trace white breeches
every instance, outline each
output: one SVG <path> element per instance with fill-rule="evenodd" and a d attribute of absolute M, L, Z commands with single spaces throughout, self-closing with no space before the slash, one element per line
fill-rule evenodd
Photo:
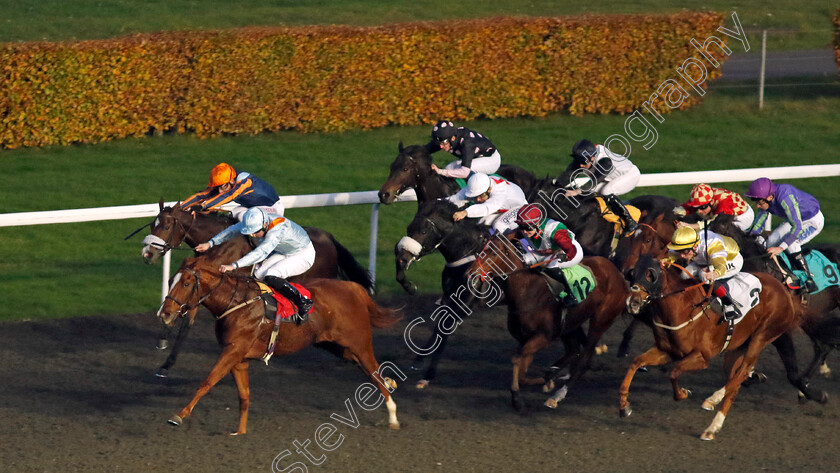
<path fill-rule="evenodd" d="M 824 215 L 819 211 L 814 217 L 803 222 L 803 229 L 802 236 L 789 245 L 786 250 L 791 254 L 799 253 L 801 250 L 801 246 L 812 240 L 816 236 L 820 233 L 824 226 Z M 780 224 L 767 238 L 767 248 L 779 246 L 784 238 L 792 229 L 792 225 L 787 222 Z"/>
<path fill-rule="evenodd" d="M 484 173 L 489 175 L 497 172 L 500 166 L 501 162 L 500 154 L 497 149 L 490 157 L 481 157 L 473 158 L 471 162 L 470 169 L 473 171 Z M 444 169 L 455 169 L 461 167 L 461 160 L 459 159 L 449 163 Z"/>
<path fill-rule="evenodd" d="M 519 208 L 514 208 L 502 213 L 494 213 L 479 219 L 479 223 L 481 223 L 492 227 L 498 232 L 504 233 L 509 230 L 517 229 L 516 218 L 517 212 Z"/>
<path fill-rule="evenodd" d="M 311 268 L 314 263 L 315 257 L 315 251 L 314 246 L 311 242 L 305 248 L 297 252 L 289 254 L 274 254 L 255 266 L 254 276 L 258 279 L 262 280 L 267 276 L 273 276 L 285 279 L 294 276 L 302 274 Z"/>
<path fill-rule="evenodd" d="M 628 193 L 636 187 L 640 180 L 641 174 L 637 166 L 633 166 L 633 168 L 624 174 L 610 181 L 602 181 L 594 187 L 594 192 L 595 191 L 603 195 L 608 195 L 613 194 L 618 196 Z"/>
<path fill-rule="evenodd" d="M 747 206 L 747 210 L 743 213 L 735 217 L 732 223 L 743 232 L 747 233 L 753 222 L 754 218 L 754 212 L 751 206 Z"/>
<path fill-rule="evenodd" d="M 282 200 L 278 199 L 273 205 L 269 206 L 257 206 L 267 212 L 272 213 L 279 215 L 284 215 L 285 209 Z M 236 206 L 231 211 L 232 216 L 241 222 L 242 217 L 249 208 L 242 206 Z"/>
<path fill-rule="evenodd" d="M 584 256 L 584 253 L 581 247 L 577 241 L 572 242 L 575 247 L 577 251 L 574 258 L 568 261 L 561 261 L 557 259 L 553 260 L 545 266 L 548 268 L 565 268 L 573 266 L 581 262 Z"/>

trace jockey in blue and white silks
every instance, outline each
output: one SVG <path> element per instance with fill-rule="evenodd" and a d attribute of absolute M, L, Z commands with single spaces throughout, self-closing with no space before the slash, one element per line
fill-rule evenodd
<path fill-rule="evenodd" d="M 310 311 L 312 301 L 302 296 L 298 290 L 285 280 L 290 277 L 300 275 L 311 268 L 315 260 L 315 249 L 305 229 L 287 218 L 276 214 L 270 214 L 257 206 L 246 211 L 242 221 L 227 228 L 206 242 L 197 246 L 196 251 L 203 252 L 228 240 L 239 234 L 250 235 L 259 239 L 260 243 L 256 248 L 232 264 L 221 265 L 220 269 L 223 273 L 255 264 L 254 277 L 264 281 L 293 302 L 298 308 L 298 313 L 301 317 Z"/>
<path fill-rule="evenodd" d="M 785 250 L 807 276 L 805 286 L 808 291 L 816 291 L 816 285 L 803 255 L 801 246 L 810 241 L 820 233 L 824 225 L 824 217 L 820 210 L 819 202 L 811 195 L 788 184 L 776 184 L 767 178 L 759 178 L 752 183 L 745 195 L 753 201 L 759 210 L 753 223 L 749 230 L 750 234 L 757 235 L 761 232 L 767 219 L 773 214 L 786 220 L 769 235 L 766 241 L 767 252 L 775 256 Z"/>

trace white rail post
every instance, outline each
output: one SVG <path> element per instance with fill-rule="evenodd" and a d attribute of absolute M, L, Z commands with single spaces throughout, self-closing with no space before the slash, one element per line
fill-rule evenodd
<path fill-rule="evenodd" d="M 171 251 L 166 251 L 163 256 L 162 283 L 162 288 L 161 303 L 163 303 L 169 291 L 169 280 L 171 261 Z"/>
<path fill-rule="evenodd" d="M 375 283 L 376 269 L 377 238 L 378 236 L 378 223 L 379 203 L 375 203 L 372 205 L 371 216 L 371 225 L 369 249 L 369 271 L 372 282 Z"/>
<path fill-rule="evenodd" d="M 763 108 L 764 100 L 765 76 L 766 56 L 766 46 L 767 30 L 762 30 L 762 39 L 761 58 L 760 67 L 759 90 L 759 107 L 760 111 Z"/>

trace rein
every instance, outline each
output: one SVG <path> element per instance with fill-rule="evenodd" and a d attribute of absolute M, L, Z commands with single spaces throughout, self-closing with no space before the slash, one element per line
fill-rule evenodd
<path fill-rule="evenodd" d="M 659 234 L 657 230 L 652 226 L 646 223 L 641 223 L 637 224 L 641 227 L 644 227 L 650 229 L 657 238 L 661 241 L 665 243 L 670 243 L 670 240 L 666 238 Z"/>

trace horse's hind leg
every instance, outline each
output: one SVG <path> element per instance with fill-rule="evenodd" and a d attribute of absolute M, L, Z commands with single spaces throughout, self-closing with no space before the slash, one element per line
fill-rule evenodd
<path fill-rule="evenodd" d="M 617 355 L 619 357 L 625 357 L 629 356 L 629 348 L 630 342 L 638 325 L 640 322 L 634 318 L 630 323 L 623 333 L 622 339 L 620 343 Z"/>
<path fill-rule="evenodd" d="M 380 365 L 374 357 L 372 343 L 368 341 L 367 346 L 363 348 L 353 347 L 355 348 L 346 347 L 344 357 L 355 361 L 362 370 L 369 376 L 384 398 L 385 399 L 389 417 L 389 428 L 396 430 L 400 429 L 400 425 L 396 415 L 396 405 L 391 396 L 391 390 L 396 388 L 392 380 L 383 378 L 379 373 Z"/>
<path fill-rule="evenodd" d="M 808 383 L 810 377 L 816 369 L 816 368 L 824 359 L 821 355 L 822 351 L 822 347 L 818 340 L 812 339 L 814 346 L 814 358 L 808 368 L 800 375 L 792 336 L 789 332 L 782 335 L 772 342 L 778 353 L 785 368 L 787 378 L 790 383 L 799 390 L 799 396 L 801 401 L 814 400 L 820 402 L 824 402 L 828 399 L 825 392 L 819 392 L 809 388 Z"/>
<path fill-rule="evenodd" d="M 179 354 L 181 347 L 189 332 L 192 324 L 189 318 L 184 317 L 180 325 L 170 353 L 162 365 L 158 369 L 155 374 L 155 376 L 163 378 L 168 375 L 168 371 L 175 363 Z"/>
<path fill-rule="evenodd" d="M 248 412 L 250 401 L 248 366 L 248 362 L 246 361 L 238 364 L 233 368 L 232 373 L 236 383 L 239 395 L 240 407 L 240 413 L 239 426 L 237 432 L 231 435 L 241 435 L 246 433 L 246 429 L 248 417 Z"/>

